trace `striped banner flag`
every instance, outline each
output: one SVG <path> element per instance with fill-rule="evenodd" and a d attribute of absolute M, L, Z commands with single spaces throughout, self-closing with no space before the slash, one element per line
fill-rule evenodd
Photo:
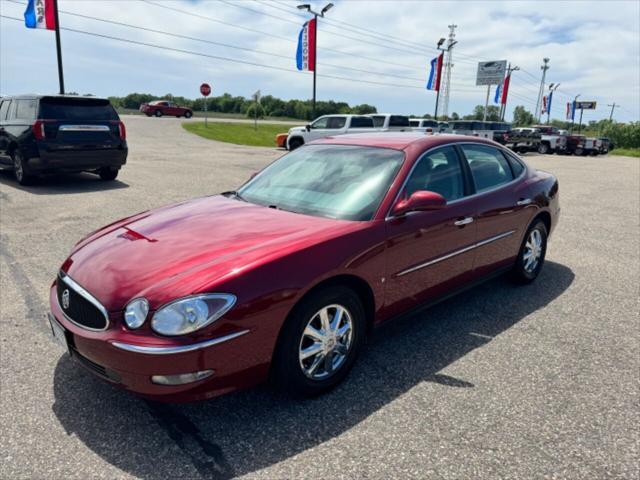
<path fill-rule="evenodd" d="M 441 74 L 442 70 L 444 53 L 442 53 L 438 56 L 430 61 L 431 68 L 428 80 L 426 85 L 426 89 L 431 90 L 439 91 L 440 87 Z"/>
<path fill-rule="evenodd" d="M 312 19 L 304 24 L 299 34 L 296 56 L 296 63 L 298 71 L 299 70 L 315 71 L 316 55 L 316 20 Z"/>
<path fill-rule="evenodd" d="M 56 30 L 55 13 L 55 0 L 29 0 L 24 14 L 25 22 L 25 26 L 28 28 L 35 28 L 52 30 Z"/>

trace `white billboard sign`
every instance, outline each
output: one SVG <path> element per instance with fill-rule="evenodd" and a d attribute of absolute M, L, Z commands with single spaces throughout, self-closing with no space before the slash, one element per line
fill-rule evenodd
<path fill-rule="evenodd" d="M 497 85 L 503 81 L 507 64 L 506 60 L 499 61 L 479 62 L 478 66 L 476 82 L 476 86 L 487 85 Z"/>

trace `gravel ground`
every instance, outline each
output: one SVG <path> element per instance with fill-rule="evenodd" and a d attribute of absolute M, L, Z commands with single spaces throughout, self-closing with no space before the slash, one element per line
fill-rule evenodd
<path fill-rule="evenodd" d="M 549 246 L 548 261 L 536 284 L 518 288 L 500 278 L 448 301 L 414 318 L 394 324 L 376 332 L 346 383 L 322 398 L 304 401 L 286 399 L 263 386 L 203 403 L 178 406 L 152 404 L 98 381 L 65 356 L 50 339 L 46 321 L 48 287 L 73 244 L 86 233 L 116 219 L 144 209 L 233 188 L 282 153 L 273 149 L 240 147 L 205 140 L 183 131 L 177 119 L 126 117 L 130 149 L 129 162 L 116 183 L 106 184 L 89 174 L 48 177 L 31 187 L 18 187 L 9 172 L 0 172 L 1 355 L 0 360 L 0 478 L 227 478 L 237 476 L 253 478 L 519 478 L 630 479 L 639 477 L 639 318 L 640 172 L 638 159 L 611 156 L 591 158 L 526 156 L 534 166 L 554 172 L 560 179 L 562 217 Z"/>

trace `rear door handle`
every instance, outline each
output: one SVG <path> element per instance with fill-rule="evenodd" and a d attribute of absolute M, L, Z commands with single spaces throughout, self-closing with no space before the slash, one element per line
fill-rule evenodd
<path fill-rule="evenodd" d="M 455 221 L 454 224 L 456 226 L 463 226 L 471 223 L 474 221 L 473 217 L 465 217 L 465 218 Z"/>
<path fill-rule="evenodd" d="M 527 199 L 521 199 L 518 201 L 517 202 L 517 206 L 524 206 L 528 205 L 532 203 L 532 200 L 529 198 L 525 198 Z"/>

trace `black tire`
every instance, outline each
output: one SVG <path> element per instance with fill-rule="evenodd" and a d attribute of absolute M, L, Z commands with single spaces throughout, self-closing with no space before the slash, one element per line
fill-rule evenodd
<path fill-rule="evenodd" d="M 115 180 L 118 175 L 119 171 L 119 169 L 115 169 L 108 167 L 103 167 L 98 170 L 98 174 L 103 181 L 111 181 Z"/>
<path fill-rule="evenodd" d="M 546 154 L 550 153 L 550 149 L 548 144 L 546 143 L 541 143 L 538 147 L 538 153 L 541 154 Z"/>
<path fill-rule="evenodd" d="M 339 285 L 316 292 L 300 302 L 290 314 L 282 329 L 274 355 L 271 375 L 276 387 L 296 397 L 313 397 L 328 391 L 343 381 L 353 366 L 360 351 L 365 337 L 366 321 L 364 308 L 358 295 L 351 289 Z M 318 375 L 328 375 L 319 379 L 308 376 L 303 369 L 304 360 L 300 360 L 300 352 L 305 342 L 310 342 L 310 337 L 303 334 L 309 323 L 320 321 L 318 315 L 321 310 L 332 306 L 340 306 L 346 310 L 346 317 L 351 319 L 351 334 L 349 347 L 343 359 L 332 372 L 328 373 L 326 361 L 320 361 L 317 369 Z M 305 361 L 312 363 L 318 359 L 326 358 L 323 351 Z M 335 336 L 332 343 L 318 343 L 323 346 L 338 348 Z M 331 350 L 332 366 L 334 357 Z"/>
<path fill-rule="evenodd" d="M 515 264 L 511 273 L 512 279 L 518 283 L 524 284 L 533 282 L 538 276 L 543 267 L 546 255 L 548 233 L 545 223 L 541 220 L 537 218 L 530 226 L 525 235 Z M 539 255 L 536 265 L 527 265 L 526 255 L 532 251 L 529 246 L 532 242 L 532 235 L 536 235 L 534 232 L 538 233 L 541 243 L 539 249 Z"/>
<path fill-rule="evenodd" d="M 163 114 L 161 110 L 156 110 L 154 113 L 155 116 L 158 117 L 162 117 Z"/>
<path fill-rule="evenodd" d="M 186 113 L 185 111 L 184 117 L 188 119 L 192 117 L 192 112 L 188 111 Z"/>
<path fill-rule="evenodd" d="M 153 115 L 150 113 L 145 113 L 145 114 L 147 117 L 151 117 Z"/>
<path fill-rule="evenodd" d="M 304 144 L 304 143 L 303 139 L 296 137 L 289 140 L 289 151 L 292 151 L 298 148 Z"/>
<path fill-rule="evenodd" d="M 573 153 L 574 153 L 574 155 L 580 156 L 584 155 L 584 150 L 581 148 L 576 148 Z"/>
<path fill-rule="evenodd" d="M 30 185 L 33 181 L 35 177 L 28 172 L 28 168 L 26 164 L 25 160 L 20 152 L 16 148 L 11 154 L 13 162 L 13 167 L 14 175 L 17 181 L 21 185 Z"/>

